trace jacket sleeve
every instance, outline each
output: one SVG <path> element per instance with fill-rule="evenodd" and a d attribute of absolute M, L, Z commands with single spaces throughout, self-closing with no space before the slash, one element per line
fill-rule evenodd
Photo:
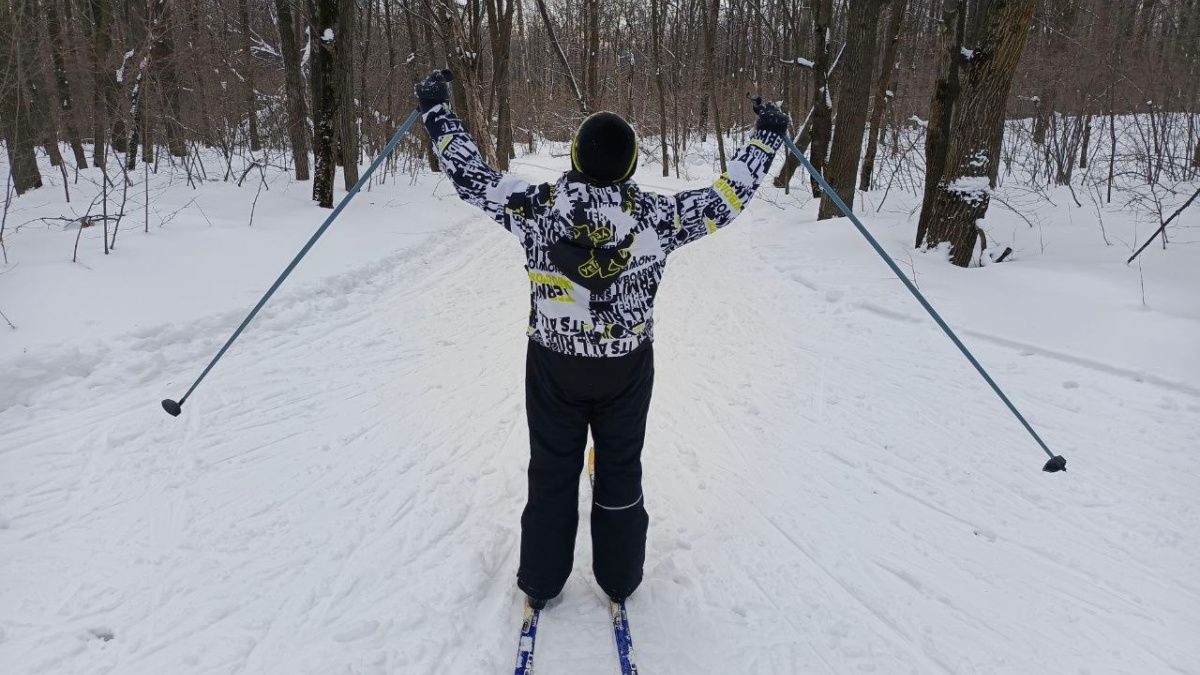
<path fill-rule="evenodd" d="M 727 170 L 709 187 L 681 192 L 669 197 L 646 192 L 648 212 L 653 219 L 664 253 L 669 254 L 676 249 L 728 225 L 739 215 L 751 199 L 770 167 L 775 154 L 783 141 L 782 137 L 772 132 L 759 130 L 746 145 L 737 150 L 727 165 Z"/>
<path fill-rule="evenodd" d="M 550 187 L 545 184 L 535 186 L 523 180 L 500 173 L 486 163 L 474 141 L 459 118 L 443 103 L 432 108 L 423 115 L 423 121 L 441 165 L 441 170 L 452 182 L 461 199 L 483 210 L 494 220 L 519 237 L 524 237 L 523 226 L 526 218 L 530 218 L 535 205 L 545 202 Z"/>

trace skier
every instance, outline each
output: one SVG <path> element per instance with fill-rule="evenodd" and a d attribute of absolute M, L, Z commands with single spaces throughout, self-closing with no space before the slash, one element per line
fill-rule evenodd
<path fill-rule="evenodd" d="M 613 112 L 598 112 L 586 118 L 575 133 L 571 151 L 572 168 L 552 183 L 533 184 L 495 171 L 482 158 L 472 138 L 449 106 L 451 71 L 437 71 L 415 87 L 423 120 L 446 176 L 451 179 L 460 197 L 481 209 L 517 237 L 524 247 L 531 292 L 526 378 L 526 402 L 531 451 L 527 502 L 523 514 L 518 586 L 538 610 L 561 592 L 571 571 L 578 518 L 577 497 L 589 427 L 596 447 L 592 513 L 593 573 L 602 590 L 617 604 L 624 601 L 642 581 L 648 519 L 641 486 L 641 457 L 653 379 L 653 303 L 668 257 L 676 249 L 728 225 L 744 208 L 768 170 L 791 120 L 775 104 L 753 99 L 757 131 L 749 143 L 734 154 L 726 171 L 710 187 L 664 196 L 640 190 L 632 179 L 638 160 L 637 136 L 629 124 Z"/>

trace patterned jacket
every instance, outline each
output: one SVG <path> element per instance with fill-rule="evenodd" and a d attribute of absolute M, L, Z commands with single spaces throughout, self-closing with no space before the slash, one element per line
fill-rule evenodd
<path fill-rule="evenodd" d="M 610 186 L 594 185 L 574 170 L 563 174 L 556 182 L 533 185 L 521 179 L 501 174 L 486 164 L 460 119 L 444 103 L 427 111 L 423 118 L 446 176 L 450 178 L 462 199 L 480 208 L 517 237 L 524 247 L 531 288 L 531 310 L 527 334 L 532 340 L 558 353 L 591 357 L 614 357 L 628 354 L 653 337 L 653 304 L 669 255 L 683 245 L 728 225 L 744 208 L 767 173 L 783 138 L 774 133 L 760 130 L 727 164 L 728 170 L 710 186 L 666 196 L 641 191 L 632 179 Z"/>

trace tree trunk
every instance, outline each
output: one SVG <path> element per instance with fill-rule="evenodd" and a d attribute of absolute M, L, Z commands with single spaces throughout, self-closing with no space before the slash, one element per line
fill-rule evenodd
<path fill-rule="evenodd" d="M 339 29 L 336 37 L 337 47 L 335 55 L 336 88 L 339 99 L 338 120 L 339 149 L 342 157 L 344 188 L 348 191 L 358 182 L 359 176 L 358 165 L 359 151 L 358 108 L 355 101 L 353 83 L 353 72 L 357 11 L 356 0 L 333 0 L 339 3 Z"/>
<path fill-rule="evenodd" d="M 820 173 L 823 167 L 828 154 L 828 146 L 831 135 L 832 113 L 831 98 L 821 95 L 837 68 L 845 50 L 840 50 L 837 57 L 830 64 L 828 60 L 829 55 L 828 44 L 822 46 L 818 41 L 816 49 L 817 60 L 813 67 L 815 89 L 812 96 L 813 103 L 809 110 L 801 133 L 793 140 L 799 151 L 806 152 L 811 144 L 815 144 L 814 137 L 816 133 L 823 134 L 822 149 L 819 155 L 815 146 L 809 160 Z M 774 181 L 774 187 L 787 188 L 795 172 L 799 167 L 799 160 L 788 152 L 780 172 Z M 810 176 L 811 188 L 815 198 L 820 196 L 819 184 Z M 814 34 L 826 35 L 826 31 L 814 31 Z M 829 63 L 827 70 L 821 63 Z"/>
<path fill-rule="evenodd" d="M 40 57 L 40 34 L 36 0 L 17 0 L 18 20 L 15 26 L 20 39 L 16 40 L 17 54 L 17 79 L 26 90 L 29 107 L 32 117 L 29 121 L 36 140 L 42 144 L 51 160 L 51 164 L 56 167 L 64 163 L 58 144 L 56 122 L 45 84 Z"/>
<path fill-rule="evenodd" d="M 285 94 L 287 110 L 287 126 L 297 181 L 305 181 L 310 179 L 309 159 L 308 155 L 309 143 L 307 102 L 304 94 L 301 67 L 301 54 L 296 37 L 296 29 L 292 14 L 290 0 L 275 0 L 285 74 Z"/>
<path fill-rule="evenodd" d="M 25 88 L 20 80 L 20 69 L 15 62 L 17 51 L 13 42 L 15 30 L 0 30 L 0 125 L 17 196 L 43 185 L 37 163 L 31 115 Z M 8 3 L 0 0 L 0 25 L 7 26 L 15 25 Z"/>
<path fill-rule="evenodd" d="M 931 102 L 925 145 L 926 155 L 926 167 L 923 203 L 929 203 L 933 197 L 933 192 L 945 172 L 955 108 L 960 96 L 961 87 L 959 73 L 965 32 L 966 6 L 965 0 L 957 0 L 956 6 L 946 10 L 941 21 L 943 48 L 938 68 L 939 77 L 936 81 Z M 919 247 L 925 239 L 932 211 L 923 209 L 919 217 L 915 245 Z"/>
<path fill-rule="evenodd" d="M 666 111 L 665 94 L 661 58 L 661 45 L 663 28 L 660 13 L 660 5 L 663 0 L 652 0 L 652 43 L 659 112 L 659 130 L 661 150 L 662 176 L 666 178 L 669 174 L 669 160 L 667 142 Z"/>
<path fill-rule="evenodd" d="M 125 153 L 129 150 L 127 144 L 129 131 L 126 118 L 125 111 L 120 105 L 125 79 L 131 73 L 130 62 L 136 52 L 136 42 L 123 52 L 121 64 L 118 71 L 112 75 L 110 84 L 107 92 L 107 111 L 110 124 L 110 143 L 117 152 Z"/>
<path fill-rule="evenodd" d="M 711 105 L 716 138 L 718 149 L 721 173 L 725 172 L 727 167 L 723 133 L 720 119 L 716 85 L 717 75 L 715 58 L 717 30 L 719 20 L 720 0 L 711 0 L 708 9 L 708 17 L 705 28 L 706 80 L 707 84 L 706 93 Z M 702 134 L 705 126 L 702 122 Z"/>
<path fill-rule="evenodd" d="M 862 167 L 860 181 L 860 189 L 864 191 L 870 189 L 878 147 L 883 134 L 883 119 L 884 113 L 890 102 L 890 88 L 893 74 L 898 66 L 897 57 L 900 40 L 900 30 L 904 17 L 908 0 L 890 0 L 891 14 L 886 33 L 883 59 L 872 108 L 865 158 Z"/>
<path fill-rule="evenodd" d="M 146 82 L 145 74 L 149 61 L 149 55 L 145 53 L 135 54 L 135 61 L 138 66 L 130 96 L 130 113 L 131 123 L 129 127 L 129 137 L 125 144 L 125 159 L 126 169 L 130 171 L 136 168 L 137 154 L 144 130 L 145 122 L 144 109 L 144 89 Z"/>
<path fill-rule="evenodd" d="M 1086 170 L 1088 166 L 1088 155 L 1090 151 L 1092 114 L 1088 113 L 1083 116 L 1082 144 L 1079 161 L 1079 169 Z"/>
<path fill-rule="evenodd" d="M 815 58 L 814 72 L 814 91 L 812 121 L 810 162 L 815 170 L 823 175 L 832 136 L 832 98 L 829 89 L 830 60 L 831 54 L 829 36 L 833 14 L 832 0 L 816 0 L 814 8 L 814 22 L 813 26 Z M 821 197 L 821 190 L 815 178 L 810 178 L 811 187 L 814 198 Z"/>
<path fill-rule="evenodd" d="M 517 0 L 486 0 L 486 5 L 493 66 L 493 98 L 497 107 L 496 156 L 496 168 L 502 171 L 508 171 L 509 161 L 514 155 L 511 120 L 510 83 L 509 72 L 513 18 L 513 14 Z"/>
<path fill-rule="evenodd" d="M 163 7 L 162 24 L 151 52 L 152 63 L 157 72 L 163 99 L 166 109 L 163 118 L 168 152 L 175 157 L 186 157 L 188 153 L 181 117 L 182 113 L 180 92 L 182 87 L 179 76 L 179 70 L 175 57 L 174 22 L 172 18 L 175 7 L 169 2 Z"/>
<path fill-rule="evenodd" d="M 258 126 L 257 99 L 253 75 L 254 64 L 251 49 L 251 30 L 248 5 L 248 0 L 238 0 L 238 6 L 239 22 L 241 26 L 242 70 L 241 76 L 243 81 L 245 102 L 247 112 L 249 140 L 251 152 L 257 152 L 261 150 L 261 142 Z"/>
<path fill-rule="evenodd" d="M 93 165 L 105 169 L 107 156 L 106 143 L 110 119 L 115 113 L 117 90 L 117 83 L 107 66 L 107 55 L 111 48 L 112 18 L 109 3 L 105 0 L 89 0 L 89 7 L 91 14 L 91 38 L 93 109 Z"/>
<path fill-rule="evenodd" d="M 584 0 L 586 41 L 585 54 L 585 92 L 591 108 L 598 109 L 602 107 L 602 91 L 599 80 L 600 43 L 599 38 L 599 24 L 600 4 L 599 0 Z"/>
<path fill-rule="evenodd" d="M 925 242 L 928 247 L 950 242 L 952 263 L 963 268 L 969 265 L 978 234 L 977 221 L 986 214 L 991 194 L 988 179 L 991 164 L 998 161 L 991 146 L 997 128 L 1003 129 L 1006 103 L 1015 71 L 1025 44 L 1037 0 L 995 0 L 986 18 L 986 30 L 964 69 L 964 85 L 951 133 L 945 174 L 921 210 L 931 212 Z"/>
<path fill-rule="evenodd" d="M 147 22 L 146 32 L 138 50 L 134 53 L 131 60 L 138 66 L 130 94 L 130 118 L 131 122 L 128 140 L 126 144 L 126 170 L 132 170 L 136 167 L 137 155 L 140 143 L 149 144 L 147 137 L 149 120 L 146 108 L 146 87 L 149 81 L 146 76 L 157 39 L 156 34 L 167 29 L 163 19 L 172 0 L 154 0 Z M 148 152 L 142 158 L 147 162 L 152 161 L 152 154 Z"/>
<path fill-rule="evenodd" d="M 884 5 L 883 0 L 851 0 L 849 7 L 849 23 L 846 49 L 849 57 L 841 82 L 838 106 L 838 119 L 825 177 L 831 188 L 838 193 L 848 207 L 853 208 L 855 197 L 855 183 L 862 151 L 863 137 L 867 121 L 869 98 L 875 59 L 879 18 Z M 843 215 L 838 207 L 826 193 L 821 198 L 818 219 L 827 219 Z"/>
<path fill-rule="evenodd" d="M 338 109 L 335 63 L 337 33 L 339 28 L 339 0 L 314 0 L 312 21 L 313 31 L 313 63 L 311 67 L 311 85 L 314 101 L 313 111 L 314 123 L 314 164 L 313 199 L 323 208 L 333 208 L 333 187 L 336 170 L 336 159 L 334 155 L 334 122 Z"/>
<path fill-rule="evenodd" d="M 1035 111 L 1033 123 L 1032 140 L 1034 144 L 1040 147 L 1045 146 L 1048 129 L 1050 125 L 1050 118 L 1056 105 L 1056 95 L 1054 89 L 1050 88 L 1041 96 L 1037 97 L 1035 104 Z"/>
<path fill-rule="evenodd" d="M 67 75 L 67 68 L 65 52 L 66 41 L 58 9 L 58 0 L 44 0 L 45 11 L 54 75 L 63 124 L 67 139 L 72 149 L 78 169 L 87 169 L 88 165 L 77 123 L 74 103 L 71 93 L 70 81 Z"/>

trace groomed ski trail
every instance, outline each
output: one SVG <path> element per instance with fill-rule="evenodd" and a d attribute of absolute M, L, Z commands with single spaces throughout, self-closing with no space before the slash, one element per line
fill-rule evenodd
<path fill-rule="evenodd" d="M 651 526 L 645 584 L 628 604 L 636 619 L 639 668 L 651 675 L 710 673 L 1200 673 L 1200 604 L 1196 443 L 1178 444 L 1179 417 L 1200 414 L 1200 399 L 1185 392 L 970 338 L 970 345 L 1052 445 L 1071 460 L 1068 474 L 1041 475 L 1039 451 L 932 323 L 898 321 L 854 303 L 862 299 L 912 315 L 917 311 L 866 246 L 853 261 L 802 248 L 801 228 L 838 227 L 760 201 L 733 226 L 672 256 L 658 305 L 656 384 L 644 459 Z M 174 421 L 156 403 L 182 389 L 244 315 L 235 312 L 135 333 L 90 349 L 5 358 L 0 379 L 17 384 L 0 406 L 0 575 L 0 661 L 19 673 L 490 673 L 510 670 L 521 608 L 514 581 L 527 452 L 522 386 L 527 280 L 512 236 L 452 199 L 440 188 L 447 225 L 415 246 L 318 284 L 284 288 Z M 592 576 L 585 502 L 574 573 L 561 600 L 542 613 L 537 672 L 606 673 L 613 671 L 612 638 Z M 845 266 L 871 274 L 828 289 L 800 277 L 796 256 L 811 268 Z"/>

